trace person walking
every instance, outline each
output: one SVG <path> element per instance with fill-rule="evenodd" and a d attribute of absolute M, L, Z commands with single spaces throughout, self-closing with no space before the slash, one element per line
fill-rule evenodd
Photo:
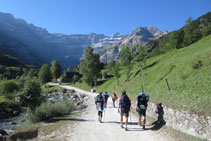
<path fill-rule="evenodd" d="M 112 94 L 113 107 L 115 108 L 115 101 L 117 100 L 117 96 L 114 91 Z"/>
<path fill-rule="evenodd" d="M 148 105 L 147 103 L 149 100 L 149 95 L 148 95 L 144 93 L 139 93 L 137 97 L 136 98 L 136 112 L 138 112 L 138 125 L 141 126 L 141 118 L 143 115 L 143 129 L 145 129 L 146 119 L 146 110 Z"/>
<path fill-rule="evenodd" d="M 125 90 L 124 92 L 123 90 L 122 95 L 119 99 L 119 105 L 118 112 L 120 112 L 120 117 L 121 127 L 124 128 L 123 125 L 123 116 L 125 116 L 125 130 L 127 131 L 128 120 L 130 108 L 131 106 L 131 101 L 129 97 L 127 95 Z"/>
<path fill-rule="evenodd" d="M 101 124 L 102 120 L 104 107 L 104 98 L 102 94 L 102 92 L 100 92 L 95 98 L 96 110 L 97 108 L 98 114 L 98 120 Z"/>
<path fill-rule="evenodd" d="M 107 102 L 109 97 L 109 93 L 108 95 L 107 91 L 105 91 L 104 96 L 104 107 L 107 108 Z"/>

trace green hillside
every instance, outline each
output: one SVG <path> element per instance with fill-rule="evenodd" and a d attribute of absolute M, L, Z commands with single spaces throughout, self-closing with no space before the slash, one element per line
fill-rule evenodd
<path fill-rule="evenodd" d="M 199 41 L 185 48 L 179 49 L 166 54 L 161 55 L 150 58 L 147 60 L 147 64 L 144 70 L 145 76 L 145 82 L 146 88 L 145 92 L 151 96 L 150 101 L 156 103 L 162 102 L 166 106 L 177 109 L 181 109 L 194 113 L 206 115 L 211 115 L 211 103 L 210 105 L 211 97 L 211 36 L 207 36 Z M 125 73 L 121 69 L 120 86 L 118 86 L 114 78 L 107 79 L 103 84 L 97 87 L 97 91 L 107 91 L 110 93 L 113 91 L 117 92 L 119 96 L 122 90 L 126 90 L 132 99 L 135 99 L 136 95 L 141 91 L 142 78 L 135 64 L 133 67 L 132 75 L 129 82 L 125 82 L 126 78 Z M 169 93 L 166 83 L 167 78 L 171 90 Z"/>
<path fill-rule="evenodd" d="M 0 52 L 0 79 L 1 81 L 2 77 L 7 77 L 5 78 L 12 79 L 18 77 L 16 76 L 21 76 L 24 72 L 24 70 L 28 69 L 28 65 L 27 67 L 24 63 L 17 59 L 11 56 L 4 54 Z"/>
<path fill-rule="evenodd" d="M 191 18 L 186 21 L 186 25 L 180 29 L 172 32 L 156 40 L 149 42 L 145 47 L 150 54 L 150 56 L 154 56 L 168 52 L 170 50 L 174 49 L 178 49 L 186 47 L 209 35 L 211 35 L 211 12 L 206 13 L 208 14 L 203 15 L 197 19 L 193 21 L 192 20 Z"/>

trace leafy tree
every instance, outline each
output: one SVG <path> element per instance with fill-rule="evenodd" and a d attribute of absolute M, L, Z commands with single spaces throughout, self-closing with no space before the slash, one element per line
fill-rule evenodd
<path fill-rule="evenodd" d="M 211 25 L 210 25 L 206 27 L 205 27 L 202 32 L 203 36 L 206 36 L 211 35 Z"/>
<path fill-rule="evenodd" d="M 67 72 L 72 72 L 73 70 L 71 66 L 70 66 L 67 68 Z"/>
<path fill-rule="evenodd" d="M 135 60 L 138 64 L 139 70 L 140 70 L 140 74 L 142 78 L 143 89 L 144 87 L 146 89 L 144 78 L 144 76 L 145 76 L 143 72 L 143 68 L 146 66 L 146 62 L 147 54 L 146 50 L 143 49 L 145 48 L 141 47 L 143 46 L 137 45 L 136 50 Z"/>
<path fill-rule="evenodd" d="M 80 67 L 79 65 L 80 71 L 81 75 L 82 73 L 83 79 L 88 85 L 93 86 L 97 84 L 97 79 L 100 74 L 101 68 L 101 64 L 99 59 L 99 55 L 93 53 L 93 49 L 89 46 L 88 46 L 85 51 L 83 57 L 80 61 Z"/>
<path fill-rule="evenodd" d="M 36 106 L 40 105 L 41 101 L 41 89 L 39 84 L 38 81 L 30 80 L 32 81 L 28 81 L 24 87 L 24 88 L 23 92 L 20 95 L 21 101 L 27 105 L 28 105 L 31 110 L 34 111 L 36 107 Z"/>
<path fill-rule="evenodd" d="M 190 24 L 192 21 L 192 17 L 190 15 L 189 17 L 186 21 L 186 24 Z"/>
<path fill-rule="evenodd" d="M 32 69 L 30 69 L 28 73 L 28 77 L 31 78 L 35 77 L 36 75 L 36 71 Z"/>
<path fill-rule="evenodd" d="M 183 46 L 187 46 L 199 40 L 199 38 L 200 40 L 202 36 L 198 28 L 198 25 L 196 23 L 192 22 L 191 24 L 187 25 L 184 31 L 185 33 L 183 41 Z"/>
<path fill-rule="evenodd" d="M 52 76 L 54 81 L 56 81 L 58 77 L 59 78 L 61 74 L 61 67 L 56 59 L 54 59 L 51 64 L 52 64 L 51 69 Z"/>
<path fill-rule="evenodd" d="M 73 81 L 72 79 L 73 83 L 74 83 L 78 81 L 79 80 L 79 76 L 75 74 L 73 76 Z"/>
<path fill-rule="evenodd" d="M 79 69 L 80 65 L 76 65 L 73 69 L 73 72 L 80 72 L 80 67 Z"/>
<path fill-rule="evenodd" d="M 116 80 L 118 85 L 119 85 L 119 81 L 120 75 L 119 73 L 120 69 L 119 63 L 115 62 L 116 61 L 112 61 L 108 63 L 106 69 L 113 74 Z"/>
<path fill-rule="evenodd" d="M 129 81 L 129 78 L 131 74 L 132 66 L 133 57 L 134 55 L 132 49 L 130 49 L 128 43 L 127 45 L 123 45 L 122 50 L 120 52 L 120 60 L 123 66 L 125 67 L 126 75 L 127 79 L 126 77 L 126 81 Z"/>
<path fill-rule="evenodd" d="M 44 64 L 44 66 L 43 64 L 39 72 L 38 77 L 39 82 L 42 84 L 46 83 L 51 81 L 52 78 L 50 68 L 48 64 Z"/>

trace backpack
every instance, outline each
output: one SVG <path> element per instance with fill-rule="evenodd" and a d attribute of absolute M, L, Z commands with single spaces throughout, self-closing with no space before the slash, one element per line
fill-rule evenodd
<path fill-rule="evenodd" d="M 97 103 L 101 103 L 102 104 L 104 102 L 103 97 L 102 95 L 97 95 L 95 103 L 97 106 Z"/>
<path fill-rule="evenodd" d="M 123 112 L 127 112 L 130 111 L 131 103 L 128 96 L 127 95 L 123 95 L 121 98 L 120 104 L 121 108 L 121 109 Z"/>
<path fill-rule="evenodd" d="M 112 99 L 115 101 L 117 98 L 116 94 L 114 94 L 113 96 L 112 94 Z"/>
<path fill-rule="evenodd" d="M 140 94 L 142 95 L 138 95 L 138 108 L 141 109 L 146 109 L 148 100 L 149 100 L 145 94 Z"/>

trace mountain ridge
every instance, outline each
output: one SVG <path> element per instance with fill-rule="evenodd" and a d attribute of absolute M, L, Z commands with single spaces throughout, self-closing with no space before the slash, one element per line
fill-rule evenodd
<path fill-rule="evenodd" d="M 156 38 L 160 36 L 161 31 L 154 27 L 136 28 L 138 29 L 142 29 L 137 35 L 133 35 L 133 33 L 126 35 L 121 35 L 119 32 L 109 36 L 102 34 L 91 33 L 89 34 L 76 34 L 68 35 L 60 33 L 50 33 L 44 28 L 38 27 L 32 24 L 27 23 L 24 19 L 16 19 L 12 14 L 4 13 L 0 13 L 0 51 L 18 58 L 25 63 L 34 65 L 39 66 L 46 63 L 50 63 L 53 59 L 57 59 L 65 70 L 68 66 L 72 66 L 78 65 L 83 54 L 83 50 L 89 45 L 94 48 L 95 53 L 99 54 L 102 62 L 106 63 L 110 59 L 105 59 L 105 51 L 109 50 L 108 51 L 108 55 L 111 48 L 115 49 L 114 55 L 109 58 L 117 57 L 118 59 L 118 55 L 120 46 L 126 42 L 133 44 L 138 43 L 145 43 L 149 41 L 154 39 L 154 34 L 157 33 Z M 144 28 L 147 32 L 149 29 L 148 35 L 142 35 Z"/>

